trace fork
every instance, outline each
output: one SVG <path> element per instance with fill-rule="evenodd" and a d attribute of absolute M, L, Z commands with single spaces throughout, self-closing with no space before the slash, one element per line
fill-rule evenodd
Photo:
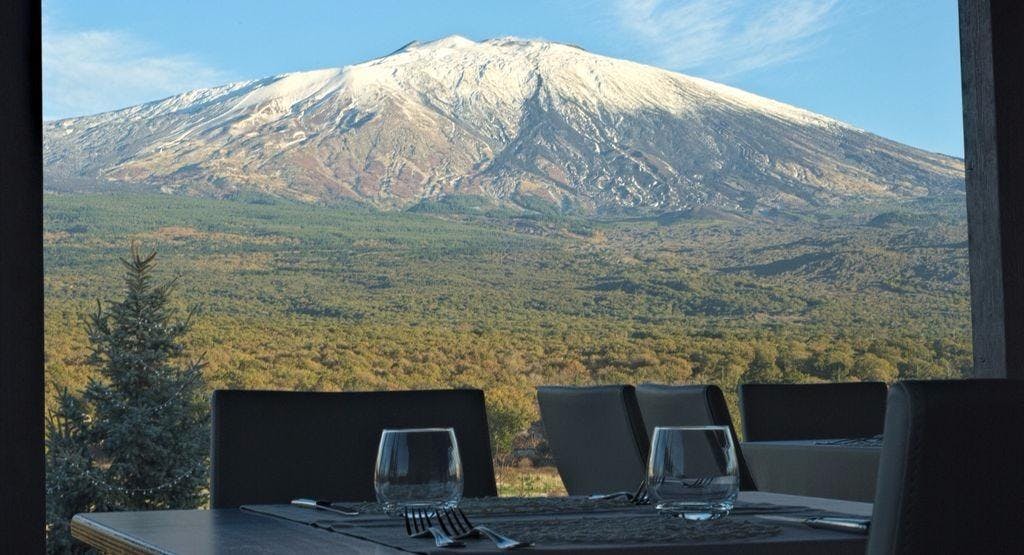
<path fill-rule="evenodd" d="M 439 548 L 446 548 L 463 547 L 464 544 L 451 537 L 444 531 L 435 526 L 433 526 L 428 511 L 424 509 L 412 508 L 406 508 L 403 513 L 405 528 L 409 537 L 418 538 L 432 536 L 435 542 L 435 545 Z M 439 523 L 443 525 L 439 514 L 435 510 L 435 515 Z"/>
<path fill-rule="evenodd" d="M 455 538 L 460 539 L 470 537 L 484 536 L 493 541 L 498 549 L 505 550 L 534 545 L 532 543 L 518 541 L 503 535 L 483 525 L 473 525 L 463 511 L 457 508 L 442 508 L 436 519 L 444 531 L 451 534 Z"/>
<path fill-rule="evenodd" d="M 587 497 L 591 500 L 609 500 L 622 497 L 635 504 L 640 505 L 645 505 L 650 503 L 650 497 L 647 488 L 647 479 L 643 478 L 635 492 L 622 491 L 605 494 L 594 494 Z"/>
<path fill-rule="evenodd" d="M 651 504 L 651 499 L 648 487 L 648 481 L 645 477 L 641 482 L 638 488 L 634 494 L 632 494 L 631 502 L 636 505 L 647 505 Z"/>

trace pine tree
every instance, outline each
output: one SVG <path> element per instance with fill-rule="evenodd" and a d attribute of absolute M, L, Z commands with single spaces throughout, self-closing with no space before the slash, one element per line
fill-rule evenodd
<path fill-rule="evenodd" d="M 134 245 L 130 259 L 124 260 L 126 293 L 124 300 L 105 310 L 100 305 L 90 318 L 87 327 L 91 350 L 90 362 L 99 367 L 101 378 L 90 381 L 82 397 L 92 408 L 91 436 L 106 457 L 105 481 L 109 489 L 106 502 L 123 510 L 195 507 L 204 501 L 202 489 L 206 482 L 205 461 L 208 454 L 208 412 L 202 374 L 203 362 L 194 361 L 178 367 L 171 362 L 183 356 L 184 348 L 180 340 L 189 329 L 195 309 L 183 320 L 175 320 L 175 312 L 168 304 L 175 280 L 155 285 L 152 275 L 156 253 L 143 257 Z"/>
<path fill-rule="evenodd" d="M 56 409 L 48 412 L 45 423 L 46 437 L 47 494 L 46 501 L 47 527 L 47 551 L 53 553 L 82 552 L 82 546 L 73 544 L 70 534 L 70 519 L 78 512 L 92 510 L 100 496 L 100 488 L 94 471 L 92 458 L 86 437 L 88 420 L 81 398 L 72 394 L 66 389 L 59 389 L 57 393 Z"/>
<path fill-rule="evenodd" d="M 55 535 L 62 531 L 68 516 L 82 510 L 128 510 L 194 508 L 206 501 L 209 414 L 201 359 L 182 363 L 184 348 L 181 339 L 189 330 L 196 309 L 190 310 L 184 319 L 179 319 L 169 300 L 176 280 L 156 284 L 152 275 L 157 253 L 142 256 L 133 244 L 130 259 L 123 259 L 125 299 L 106 308 L 100 302 L 86 324 L 91 353 L 88 361 L 97 367 L 98 375 L 88 383 L 80 398 L 65 392 L 59 395 L 57 409 L 49 420 L 48 476 L 51 505 L 49 530 Z M 54 538 L 54 545 L 67 539 Z"/>

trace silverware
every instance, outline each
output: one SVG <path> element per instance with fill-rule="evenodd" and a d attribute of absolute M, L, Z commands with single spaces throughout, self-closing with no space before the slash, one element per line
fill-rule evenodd
<path fill-rule="evenodd" d="M 464 544 L 451 537 L 442 529 L 432 525 L 430 514 L 426 509 L 411 509 L 407 508 L 403 512 L 404 521 L 407 533 L 411 537 L 416 538 L 432 536 L 436 546 L 440 548 L 448 548 L 463 547 Z M 443 524 L 441 520 L 440 515 L 435 513 L 438 522 Z"/>
<path fill-rule="evenodd" d="M 812 528 L 829 530 L 859 534 L 863 535 L 868 533 L 870 525 L 870 519 L 865 518 L 825 517 L 798 517 L 771 515 L 754 515 L 758 518 L 772 521 L 804 525 Z"/>
<path fill-rule="evenodd" d="M 640 483 L 636 491 L 632 492 L 623 491 L 604 494 L 594 494 L 587 497 L 591 500 L 609 500 L 622 497 L 637 505 L 648 505 L 651 501 L 647 486 L 647 480 L 645 477 Z"/>
<path fill-rule="evenodd" d="M 620 497 L 624 497 L 630 500 L 633 498 L 633 493 L 626 491 L 617 492 L 605 494 L 593 494 L 588 496 L 588 499 L 593 500 L 609 500 L 614 499 Z"/>
<path fill-rule="evenodd" d="M 450 533 L 456 538 L 478 537 L 483 536 L 493 541 L 498 549 L 503 550 L 532 546 L 532 543 L 519 541 L 501 534 L 488 527 L 481 525 L 473 525 L 463 511 L 457 507 L 453 509 L 445 508 L 441 509 L 437 516 L 438 523 L 445 531 Z"/>
<path fill-rule="evenodd" d="M 648 481 L 645 477 L 641 482 L 637 490 L 633 495 L 631 501 L 637 505 L 647 505 L 651 504 L 651 497 L 649 492 Z"/>
<path fill-rule="evenodd" d="M 528 547 L 532 545 L 531 543 L 518 541 L 503 535 L 483 525 L 475 525 L 472 530 L 485 536 L 495 543 L 496 547 L 501 550 L 505 550 L 514 549 L 520 547 Z"/>
<path fill-rule="evenodd" d="M 346 516 L 355 516 L 359 515 L 359 512 L 348 508 L 340 508 L 332 506 L 332 502 L 305 498 L 291 500 L 291 504 L 297 506 L 301 507 L 327 511 Z"/>

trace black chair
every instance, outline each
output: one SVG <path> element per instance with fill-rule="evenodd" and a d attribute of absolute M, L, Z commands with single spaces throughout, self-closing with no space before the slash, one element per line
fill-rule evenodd
<path fill-rule="evenodd" d="M 478 390 L 451 390 L 329 393 L 321 392 L 247 391 L 220 390 L 214 392 L 212 401 L 211 502 L 213 508 L 237 507 L 243 504 L 287 503 L 293 498 L 310 497 L 332 500 L 370 501 L 375 499 L 373 479 L 379 441 L 383 428 L 453 427 L 455 431 L 464 472 L 464 494 L 467 498 L 497 495 L 491 455 L 483 392 Z"/>
<path fill-rule="evenodd" d="M 583 495 L 635 490 L 646 474 L 648 443 L 638 407 L 634 387 L 627 385 L 574 387 L 543 386 L 536 389 L 546 437 L 565 488 L 570 495 Z"/>
<path fill-rule="evenodd" d="M 740 407 L 745 439 L 749 441 L 768 441 L 872 437 L 882 433 L 885 415 L 887 387 L 884 382 L 852 382 L 847 383 L 795 384 L 741 384 L 739 388 Z"/>
<path fill-rule="evenodd" d="M 722 390 L 714 385 L 692 385 L 678 386 L 651 384 L 642 384 L 636 388 L 637 399 L 648 437 L 653 437 L 654 428 L 660 426 L 701 426 L 712 425 L 729 427 L 737 456 L 741 490 L 756 490 L 756 486 L 745 461 Z"/>
<path fill-rule="evenodd" d="M 950 380 L 929 382 L 904 382 L 894 385 L 890 391 L 868 549 L 869 554 L 914 553 L 1021 553 L 1024 546 L 1024 451 L 1024 380 Z"/>

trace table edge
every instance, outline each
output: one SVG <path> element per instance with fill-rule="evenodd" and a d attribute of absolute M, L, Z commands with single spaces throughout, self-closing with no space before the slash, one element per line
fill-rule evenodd
<path fill-rule="evenodd" d="M 882 444 L 875 444 L 853 443 L 843 444 L 815 443 L 818 441 L 827 441 L 825 440 L 758 440 L 756 441 L 740 441 L 740 448 L 754 447 L 752 448 L 771 447 L 785 448 L 792 447 L 816 447 L 829 448 L 834 447 L 867 449 L 881 451 Z"/>
<path fill-rule="evenodd" d="M 104 553 L 125 554 L 135 554 L 139 553 L 161 555 L 165 555 L 170 553 L 155 546 L 139 540 L 91 520 L 86 513 L 80 513 L 73 517 L 70 524 L 70 530 L 73 538 L 99 550 Z"/>

